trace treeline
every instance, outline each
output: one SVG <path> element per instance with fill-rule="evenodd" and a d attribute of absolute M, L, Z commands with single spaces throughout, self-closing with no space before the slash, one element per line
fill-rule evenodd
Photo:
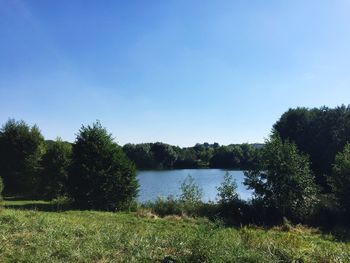
<path fill-rule="evenodd" d="M 127 144 L 123 146 L 123 150 L 128 157 L 135 163 L 138 169 L 155 169 L 190 168 L 203 168 L 208 167 L 212 168 L 235 169 L 240 169 L 245 170 L 252 167 L 258 163 L 262 144 L 244 144 L 221 146 L 217 143 L 211 144 L 207 143 L 199 144 L 199 143 L 192 147 L 185 147 L 183 148 L 159 142 L 155 143 Z"/>

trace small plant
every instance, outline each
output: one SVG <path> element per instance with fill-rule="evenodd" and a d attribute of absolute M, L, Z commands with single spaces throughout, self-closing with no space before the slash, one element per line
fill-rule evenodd
<path fill-rule="evenodd" d="M 65 196 L 58 196 L 51 201 L 51 205 L 52 205 L 55 211 L 59 211 L 67 209 L 71 206 L 72 202 L 72 201 L 69 197 Z"/>
<path fill-rule="evenodd" d="M 200 203 L 202 198 L 203 192 L 201 188 L 194 182 L 194 178 L 190 175 L 188 175 L 182 183 L 180 189 L 181 191 L 180 200 L 184 202 L 193 203 Z"/>
<path fill-rule="evenodd" d="M 292 225 L 290 221 L 285 217 L 283 217 L 282 230 L 283 231 L 288 232 L 292 229 Z"/>
<path fill-rule="evenodd" d="M 172 196 L 170 195 L 165 199 L 161 197 L 158 197 L 154 202 L 146 204 L 145 205 L 146 208 L 151 208 L 152 212 L 162 217 L 169 215 L 182 215 L 182 207 L 181 203 Z"/>
<path fill-rule="evenodd" d="M 239 197 L 237 191 L 237 185 L 236 180 L 234 180 L 227 170 L 224 176 L 224 179 L 220 186 L 218 187 L 217 188 L 218 194 L 217 194 L 219 201 L 219 203 L 224 204 L 231 203 L 239 199 Z"/>
<path fill-rule="evenodd" d="M 188 175 L 184 181 L 182 183 L 180 189 L 181 191 L 180 200 L 182 204 L 184 212 L 188 214 L 195 214 L 196 211 L 199 206 L 202 202 L 201 201 L 203 194 L 203 190 L 194 182 L 194 178 L 190 175 Z"/>

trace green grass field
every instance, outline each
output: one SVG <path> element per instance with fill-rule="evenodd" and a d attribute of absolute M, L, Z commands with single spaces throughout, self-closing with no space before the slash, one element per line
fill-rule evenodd
<path fill-rule="evenodd" d="M 196 219 L 175 217 L 159 218 L 148 213 L 117 213 L 86 211 L 49 212 L 40 210 L 47 210 L 49 204 L 45 202 L 19 201 L 6 201 L 6 207 L 0 211 L 0 262 L 161 262 L 167 257 L 179 262 L 322 262 L 350 262 L 350 243 L 338 241 L 330 235 L 323 235 L 316 230 L 300 227 L 295 227 L 286 232 L 278 228 L 268 229 L 253 227 L 232 228 L 224 227 L 217 223 L 210 222 L 205 219 Z"/>

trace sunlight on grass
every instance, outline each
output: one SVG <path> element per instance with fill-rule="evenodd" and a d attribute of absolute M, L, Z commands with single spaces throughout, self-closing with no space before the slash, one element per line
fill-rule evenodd
<path fill-rule="evenodd" d="M 0 213 L 0 262 L 159 262 L 168 256 L 178 262 L 349 262 L 350 254 L 350 243 L 338 242 L 331 237 L 323 235 L 316 230 L 303 227 L 295 227 L 286 233 L 277 227 L 269 230 L 255 227 L 226 228 L 202 218 L 198 219 L 175 217 L 159 218 L 136 213 L 119 213 L 87 211 L 45 212 L 40 211 L 11 209 L 5 208 Z M 15 206 L 28 205 L 30 201 L 5 201 L 6 205 Z M 46 204 L 47 202 L 37 201 L 30 204 Z"/>

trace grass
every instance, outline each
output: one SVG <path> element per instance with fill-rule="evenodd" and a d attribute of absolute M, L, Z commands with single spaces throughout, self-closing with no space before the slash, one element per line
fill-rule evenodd
<path fill-rule="evenodd" d="M 182 262 L 350 262 L 350 243 L 340 242 L 330 235 L 324 235 L 314 229 L 299 227 L 291 227 L 288 232 L 279 227 L 268 229 L 253 227 L 232 228 L 224 227 L 219 223 L 214 223 L 202 218 L 197 219 L 174 216 L 160 218 L 146 211 L 131 213 L 120 212 L 116 213 L 89 211 L 74 211 L 52 212 L 50 203 L 41 201 L 5 201 L 5 208 L 0 211 L 0 262 L 172 262 L 170 259 Z"/>

